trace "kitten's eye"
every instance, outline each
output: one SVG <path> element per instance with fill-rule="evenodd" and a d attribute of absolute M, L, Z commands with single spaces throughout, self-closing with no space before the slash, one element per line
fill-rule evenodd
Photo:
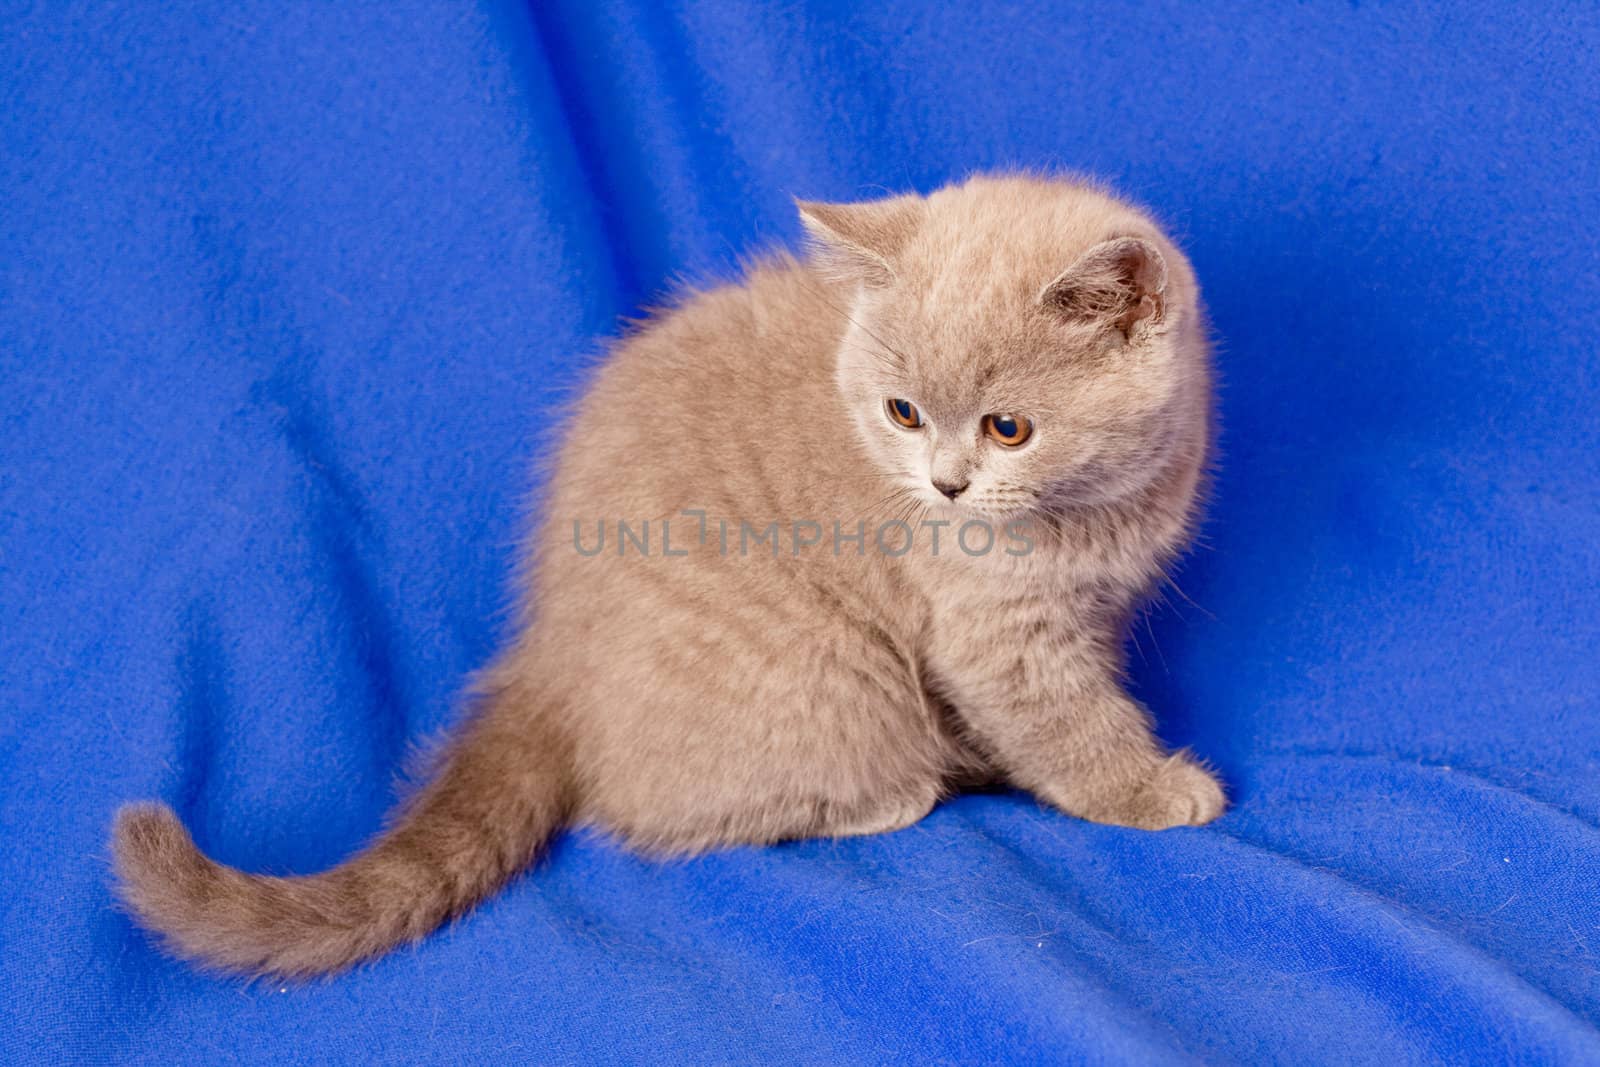
<path fill-rule="evenodd" d="M 898 424 L 909 429 L 919 428 L 923 421 L 918 408 L 908 400 L 894 398 L 886 401 L 886 409 L 891 419 Z"/>
<path fill-rule="evenodd" d="M 1006 414 L 992 414 L 984 417 L 983 427 L 988 436 L 1006 447 L 1017 447 L 1027 441 L 1031 435 L 1033 427 L 1031 422 L 1023 416 Z"/>

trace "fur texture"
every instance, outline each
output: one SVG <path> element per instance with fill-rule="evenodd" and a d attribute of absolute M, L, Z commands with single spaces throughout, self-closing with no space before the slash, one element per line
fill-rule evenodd
<path fill-rule="evenodd" d="M 1198 289 L 1187 261 L 1144 213 L 1086 184 L 1008 175 L 862 205 L 799 205 L 813 248 L 805 263 L 781 256 L 751 269 L 742 283 L 696 294 L 616 347 L 573 417 L 531 555 L 521 635 L 480 680 L 480 710 L 451 746 L 435 780 L 368 849 L 323 875 L 272 879 L 225 869 L 200 855 L 170 809 L 140 804 L 120 813 L 113 840 L 120 891 L 131 911 L 186 958 L 235 973 L 304 976 L 332 972 L 423 934 L 503 884 L 564 824 L 598 825 L 647 852 L 684 853 L 737 843 L 886 832 L 916 822 L 947 792 L 976 780 L 1008 780 L 1074 816 L 1147 829 L 1206 823 L 1225 806 L 1218 782 L 1188 754 L 1165 752 L 1120 682 L 1126 621 L 1189 535 L 1209 442 L 1211 384 Z M 990 415 L 1024 418 L 1032 436 L 1011 448 L 985 432 Z M 921 422 L 910 428 L 889 417 L 892 398 L 911 404 Z"/>

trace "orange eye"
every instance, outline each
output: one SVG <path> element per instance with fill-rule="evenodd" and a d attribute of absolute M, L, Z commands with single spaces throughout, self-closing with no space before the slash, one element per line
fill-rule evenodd
<path fill-rule="evenodd" d="M 994 440 L 1007 447 L 1018 447 L 1029 439 L 1033 429 L 1032 423 L 1024 416 L 1007 414 L 991 414 L 983 417 L 983 430 Z"/>
<path fill-rule="evenodd" d="M 886 410 L 890 418 L 899 425 L 909 429 L 915 429 L 922 426 L 923 420 L 917 407 L 908 400 L 894 398 L 886 401 Z"/>

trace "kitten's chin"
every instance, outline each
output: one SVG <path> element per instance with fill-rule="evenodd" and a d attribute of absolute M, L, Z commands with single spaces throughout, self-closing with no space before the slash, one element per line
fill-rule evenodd
<path fill-rule="evenodd" d="M 1010 504 L 1002 502 L 977 500 L 971 501 L 958 500 L 950 501 L 939 497 L 926 502 L 929 513 L 935 517 L 957 524 L 970 521 L 980 521 L 996 527 L 1012 522 L 1026 520 L 1034 515 L 1034 508 L 1029 504 Z"/>

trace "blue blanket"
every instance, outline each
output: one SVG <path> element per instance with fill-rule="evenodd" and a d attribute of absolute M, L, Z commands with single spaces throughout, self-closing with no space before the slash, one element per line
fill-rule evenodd
<path fill-rule="evenodd" d="M 0 1061 L 15 1062 L 1018 1062 L 1600 1062 L 1600 140 L 1600 22 L 1592 7 L 1261 5 L 1246 13 L 1164 2 L 1105 9 L 1004 4 L 514 2 L 80 4 L 60 0 L 0 12 Z M 530 877 L 439 935 L 333 982 L 297 987 L 215 980 L 164 959 L 110 902 L 104 845 L 111 812 L 130 798 L 165 798 L 214 857 L 256 870 L 308 873 L 346 856 L 378 829 L 410 750 L 458 718 L 462 681 L 506 639 L 510 576 L 551 427 L 605 336 L 680 280 L 726 276 L 739 253 L 796 238 L 791 198 L 853 199 L 1011 165 L 1086 169 L 1153 207 L 1193 255 L 1214 317 L 1224 387 L 1222 468 L 1203 542 L 1129 642 L 1133 681 L 1173 744 L 1191 744 L 1220 768 L 1237 805 L 1214 826 L 1152 834 L 1085 824 L 1012 794 L 961 797 L 901 834 L 648 863 L 595 836 L 566 835 Z"/>

